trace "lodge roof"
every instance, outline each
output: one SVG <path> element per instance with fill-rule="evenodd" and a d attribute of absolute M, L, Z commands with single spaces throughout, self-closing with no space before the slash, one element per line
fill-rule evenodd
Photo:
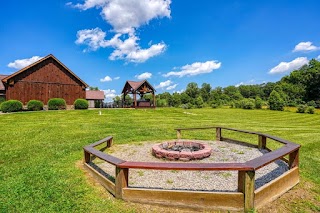
<path fill-rule="evenodd" d="M 144 80 L 140 81 L 126 81 L 126 82 L 122 91 L 123 94 L 125 91 L 126 85 L 129 84 L 129 86 L 134 90 L 132 91 L 137 91 L 135 90 L 139 89 L 139 87 L 145 83 L 154 91 L 156 91 L 152 86 L 147 80 Z"/>
<path fill-rule="evenodd" d="M 88 87 L 89 86 L 74 73 L 61 62 L 55 57 L 51 54 L 50 54 L 45 57 L 33 63 L 10 75 L 6 76 L 2 79 L 0 77 L 1 82 L 0 85 L 0 89 L 1 87 L 2 82 L 7 83 L 8 80 L 23 72 L 36 65 L 50 58 L 51 58 L 61 65 L 64 68 L 72 75 L 77 79 L 86 87 Z"/>
<path fill-rule="evenodd" d="M 103 91 L 95 90 L 86 90 L 86 99 L 89 100 L 103 100 L 105 98 L 104 93 Z"/>
<path fill-rule="evenodd" d="M 3 84 L 2 79 L 6 78 L 8 75 L 1 75 L 0 73 L 0 90 L 5 90 L 5 88 Z"/>

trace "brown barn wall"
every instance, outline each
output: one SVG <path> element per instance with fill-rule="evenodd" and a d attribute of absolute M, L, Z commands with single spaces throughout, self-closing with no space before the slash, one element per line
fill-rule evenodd
<path fill-rule="evenodd" d="M 50 98 L 61 98 L 65 99 L 68 105 L 72 105 L 77 98 L 85 98 L 85 88 L 82 88 L 82 83 L 72 75 L 64 68 L 61 65 L 51 58 L 49 58 L 41 63 L 36 65 L 21 73 L 14 77 L 14 84 L 7 86 L 7 99 L 13 99 L 20 100 L 24 104 L 33 99 L 40 100 L 46 105 Z"/>

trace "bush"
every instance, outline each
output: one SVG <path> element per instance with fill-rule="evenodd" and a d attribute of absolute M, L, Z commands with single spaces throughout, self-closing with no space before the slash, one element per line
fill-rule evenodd
<path fill-rule="evenodd" d="M 306 108 L 306 112 L 309 114 L 314 114 L 315 112 L 315 107 L 311 106 L 310 106 Z"/>
<path fill-rule="evenodd" d="M 270 95 L 268 101 L 269 106 L 270 110 L 274 110 L 283 111 L 285 102 L 284 101 L 281 97 L 279 93 L 277 91 L 273 90 Z"/>
<path fill-rule="evenodd" d="M 300 113 L 305 113 L 307 106 L 302 104 L 299 104 L 297 107 L 297 111 L 295 112 Z"/>
<path fill-rule="evenodd" d="M 77 99 L 74 103 L 74 108 L 77 109 L 88 109 L 88 105 L 89 105 L 87 100 L 83 99 Z"/>
<path fill-rule="evenodd" d="M 255 105 L 255 103 L 254 99 L 243 99 L 240 101 L 240 105 L 242 109 L 254 109 Z"/>
<path fill-rule="evenodd" d="M 183 104 L 182 103 L 181 108 L 185 109 L 189 109 L 193 108 L 193 105 L 190 103 L 186 103 L 188 104 Z"/>
<path fill-rule="evenodd" d="M 308 106 L 316 107 L 317 105 L 315 101 L 313 100 L 308 102 L 307 103 Z"/>
<path fill-rule="evenodd" d="M 263 104 L 263 101 L 262 100 L 258 95 L 255 100 L 255 108 L 257 109 L 261 109 Z"/>
<path fill-rule="evenodd" d="M 7 100 L 9 101 L 2 102 L 0 106 L 1 107 L 1 111 L 5 113 L 10 112 L 14 112 L 21 111 L 23 106 L 23 105 L 20 101 L 16 100 Z"/>
<path fill-rule="evenodd" d="M 27 109 L 30 111 L 38 111 L 43 110 L 43 104 L 44 106 L 43 102 L 36 100 L 30 100 L 27 104 Z"/>
<path fill-rule="evenodd" d="M 1 104 L 2 103 L 6 101 L 4 97 L 0 97 L 0 106 Z"/>
<path fill-rule="evenodd" d="M 60 98 L 53 98 L 49 100 L 48 103 L 48 109 L 51 110 L 59 110 L 66 109 L 66 103 L 64 99 Z"/>

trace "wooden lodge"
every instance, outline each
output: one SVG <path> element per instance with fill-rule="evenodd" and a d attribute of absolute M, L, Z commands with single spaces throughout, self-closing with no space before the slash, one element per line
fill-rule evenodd
<path fill-rule="evenodd" d="M 3 96 L 7 100 L 13 99 L 21 101 L 25 105 L 30 100 L 39 100 L 46 104 L 50 98 L 62 98 L 66 100 L 67 105 L 73 105 L 74 101 L 79 98 L 86 99 L 86 88 L 89 86 L 56 58 L 51 54 L 34 63 L 8 76 L 0 75 L 0 97 Z"/>
<path fill-rule="evenodd" d="M 126 81 L 125 85 L 122 91 L 123 97 L 122 104 L 123 102 L 123 107 L 143 108 L 155 108 L 156 106 L 156 100 L 155 93 L 156 91 L 147 80 L 137 82 L 135 81 Z M 133 101 L 132 105 L 128 106 L 125 105 L 125 99 L 127 94 L 132 94 L 133 96 Z M 150 93 L 148 94 L 152 94 L 153 100 L 145 99 L 144 95 Z M 139 95 L 139 99 L 137 99 L 137 95 Z"/>

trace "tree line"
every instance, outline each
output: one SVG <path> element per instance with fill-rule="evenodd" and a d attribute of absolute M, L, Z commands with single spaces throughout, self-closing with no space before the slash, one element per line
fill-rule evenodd
<path fill-rule="evenodd" d="M 255 108 L 262 108 L 262 106 L 267 106 L 272 110 L 283 110 L 283 107 L 288 106 L 296 107 L 309 106 L 317 108 L 320 108 L 320 62 L 314 59 L 313 59 L 307 64 L 285 76 L 277 82 L 273 82 L 251 85 L 247 85 L 220 87 L 212 88 L 209 83 L 203 83 L 200 88 L 197 83 L 193 82 L 189 83 L 184 91 L 180 93 L 176 92 L 172 94 L 168 92 L 161 93 L 156 95 L 156 102 L 158 107 L 171 107 L 194 108 L 211 107 L 216 108 L 222 106 L 228 106 L 236 108 L 252 109 Z M 115 105 L 121 105 L 122 99 L 119 95 L 113 98 Z M 133 100 L 128 94 L 127 96 L 125 105 L 131 105 Z M 153 98 L 151 94 L 147 94 L 143 97 L 152 101 Z"/>
<path fill-rule="evenodd" d="M 312 58 L 309 63 L 285 76 L 279 81 L 253 85 L 247 85 L 220 87 L 212 88 L 209 83 L 203 83 L 200 88 L 197 83 L 193 82 L 189 83 L 183 93 L 176 92 L 172 94 L 165 92 L 157 95 L 157 107 L 163 107 L 169 106 L 172 107 L 194 108 L 211 107 L 217 107 L 225 105 L 242 108 L 261 108 L 262 105 L 267 105 L 270 109 L 277 110 L 283 110 L 283 106 L 289 106 L 308 105 L 313 107 L 320 108 L 320 62 Z"/>

